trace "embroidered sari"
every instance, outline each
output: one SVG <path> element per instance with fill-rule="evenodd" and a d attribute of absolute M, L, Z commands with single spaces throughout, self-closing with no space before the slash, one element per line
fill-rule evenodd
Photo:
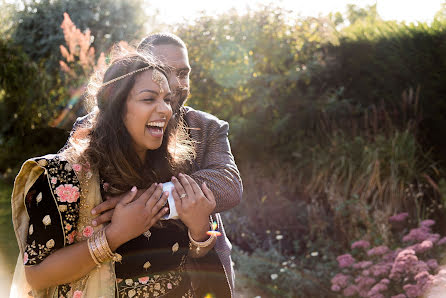
<path fill-rule="evenodd" d="M 76 281 L 38 291 L 32 290 L 25 278 L 24 267 L 38 264 L 54 251 L 77 242 L 85 240 L 102 227 L 94 227 L 90 225 L 92 218 L 91 209 L 102 202 L 99 175 L 91 170 L 88 165 L 72 164 L 55 154 L 28 160 L 23 165 L 15 181 L 12 199 L 13 222 L 20 250 L 11 290 L 11 297 L 28 297 L 30 292 L 35 297 L 194 297 L 190 280 L 184 270 L 189 244 L 185 225 L 164 223 L 159 227 L 151 227 L 152 235 L 148 239 L 142 235 L 124 244 L 116 251 L 123 256 L 122 263 L 107 262 L 97 267 L 84 277 Z"/>

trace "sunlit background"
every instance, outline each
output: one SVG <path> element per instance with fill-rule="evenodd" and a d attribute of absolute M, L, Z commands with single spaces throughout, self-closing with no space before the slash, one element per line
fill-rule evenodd
<path fill-rule="evenodd" d="M 76 117 L 86 112 L 81 103 L 87 78 L 96 66 L 99 53 L 108 51 L 113 41 L 137 41 L 144 35 L 161 30 L 172 30 L 187 42 L 193 68 L 191 105 L 214 114 L 231 123 L 230 141 L 245 184 L 244 202 L 233 211 L 225 212 L 226 227 L 235 245 L 236 262 L 245 266 L 244 272 L 238 267 L 240 275 L 255 290 L 249 294 L 269 297 L 262 291 L 255 291 L 256 285 L 269 293 L 281 293 L 280 284 L 300 284 L 296 281 L 323 280 L 326 293 L 330 292 L 330 273 L 327 268 L 336 268 L 336 257 L 363 233 L 375 245 L 389 242 L 387 216 L 411 206 L 412 225 L 429 216 L 440 218 L 444 214 L 446 183 L 442 178 L 444 159 L 438 152 L 446 146 L 443 136 L 434 134 L 444 128 L 441 103 L 427 111 L 419 108 L 421 98 L 428 92 L 428 100 L 442 99 L 445 73 L 430 73 L 431 69 L 441 64 L 446 55 L 437 41 L 446 30 L 446 2 L 439 0 L 410 1 L 390 0 L 371 1 L 365 0 L 283 0 L 277 1 L 243 0 L 207 1 L 141 0 L 127 1 L 141 5 L 145 19 L 139 23 L 126 20 L 135 15 L 113 6 L 115 17 L 112 21 L 97 13 L 84 19 L 106 18 L 106 23 L 88 27 L 76 6 L 79 1 L 53 0 L 0 0 L 2 51 L 5 66 L 0 87 L 0 176 L 0 293 L 8 293 L 17 254 L 15 237 L 11 228 L 10 195 L 13 179 L 22 161 L 31 156 L 55 151 L 66 141 L 67 133 Z M 96 48 L 96 54 L 87 55 L 87 63 L 69 62 L 51 37 L 39 32 L 47 29 L 61 38 L 62 13 L 55 18 L 40 16 L 51 28 L 39 28 L 39 19 L 22 32 L 32 32 L 34 40 L 16 30 L 24 19 L 13 18 L 22 13 L 26 3 L 45 3 L 49 6 L 63 1 L 71 10 L 74 22 L 67 25 L 78 30 L 74 36 Z M 259 18 L 278 12 L 274 8 L 279 7 L 279 23 L 269 20 L 263 24 Z M 260 274 L 246 270 L 265 270 L 265 280 L 255 280 Z M 419 82 L 431 75 L 433 84 L 426 87 Z M 350 25 L 349 12 L 360 20 L 356 26 Z M 236 27 L 231 18 L 237 19 L 244 27 Z M 428 126 L 438 140 L 425 133 Z M 68 37 L 60 41 L 68 48 Z M 369 14 L 375 4 L 377 15 Z M 423 196 L 428 197 L 428 204 L 422 201 Z M 266 28 L 255 28 L 257 22 Z M 361 78 L 357 86 L 351 82 Z M 420 124 L 425 118 L 432 122 Z M 315 265 L 314 273 L 307 267 Z M 252 19 L 242 19 L 248 13 Z M 372 58 L 367 53 L 376 50 Z M 103 32 L 104 27 L 114 33 Z M 141 28 L 130 27 L 138 23 Z M 87 26 L 92 36 L 86 34 Z"/>
<path fill-rule="evenodd" d="M 310 1 L 302 0 L 280 0 L 273 3 L 303 16 L 311 16 L 326 15 L 331 12 L 344 12 L 347 4 L 354 4 L 360 6 L 371 5 L 376 4 L 379 15 L 385 20 L 393 20 L 410 22 L 417 21 L 429 21 L 433 19 L 434 15 L 440 8 L 441 0 L 412 1 L 396 0 L 383 0 L 379 1 L 363 0 L 350 1 L 346 0 L 314 0 Z M 149 15 L 154 10 L 159 10 L 158 18 L 160 22 L 171 24 L 180 21 L 191 21 L 201 14 L 210 15 L 219 14 L 234 8 L 239 14 L 244 14 L 250 9 L 256 9 L 259 5 L 272 3 L 271 1 L 259 0 L 237 0 L 215 1 L 199 1 L 195 0 L 191 1 L 163 0 L 165 1 L 150 1 L 146 10 Z"/>

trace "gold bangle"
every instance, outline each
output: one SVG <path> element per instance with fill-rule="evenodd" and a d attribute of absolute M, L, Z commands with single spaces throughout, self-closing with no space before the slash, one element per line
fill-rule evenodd
<path fill-rule="evenodd" d="M 101 242 L 103 251 L 106 256 L 107 256 L 107 260 L 113 259 L 114 255 L 110 248 L 106 237 L 105 231 L 104 228 L 101 232 Z"/>
<path fill-rule="evenodd" d="M 102 260 L 98 245 L 97 244 L 96 239 L 97 233 L 93 234 L 91 238 L 92 250 L 94 255 L 100 264 L 101 262 L 102 264 Z"/>
<path fill-rule="evenodd" d="M 199 242 L 195 240 L 191 237 L 190 230 L 188 230 L 188 235 L 191 243 L 195 246 L 202 248 L 206 247 L 212 244 L 213 240 L 217 237 L 215 235 L 211 235 L 208 239 L 202 242 Z"/>
<path fill-rule="evenodd" d="M 98 256 L 98 260 L 102 263 L 106 262 L 107 260 L 107 256 L 105 251 L 104 250 L 102 241 L 101 236 L 101 231 L 99 231 L 95 236 L 95 242 L 97 249 Z"/>
<path fill-rule="evenodd" d="M 98 261 L 94 254 L 91 241 L 91 239 L 90 237 L 87 241 L 87 245 L 88 245 L 89 252 L 94 262 L 97 266 L 100 266 L 101 265 Z"/>
<path fill-rule="evenodd" d="M 122 256 L 121 255 L 117 253 L 113 253 L 108 243 L 107 237 L 106 236 L 105 229 L 102 229 L 101 232 L 100 237 L 101 235 L 101 241 L 103 252 L 106 256 L 107 261 L 108 260 L 112 260 L 116 262 L 121 262 L 122 258 Z"/>

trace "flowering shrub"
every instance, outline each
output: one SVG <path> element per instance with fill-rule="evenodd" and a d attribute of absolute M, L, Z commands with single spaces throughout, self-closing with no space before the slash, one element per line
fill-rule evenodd
<path fill-rule="evenodd" d="M 407 298 L 418 297 L 424 293 L 430 285 L 435 283 L 436 276 L 432 275 L 439 269 L 437 260 L 440 256 L 440 249 L 444 249 L 443 245 L 446 244 L 446 238 L 432 232 L 431 228 L 436 222 L 432 220 L 421 221 L 418 227 L 410 230 L 407 234 L 401 233 L 401 229 L 408 217 L 408 213 L 400 213 L 389 218 L 389 222 L 397 233 L 400 233 L 402 240 L 395 244 L 395 250 L 383 245 L 370 248 L 370 243 L 365 240 L 356 241 L 351 246 L 352 252 L 337 257 L 338 267 L 343 270 L 331 279 L 331 290 L 348 297 L 363 297 L 382 298 L 386 297 L 399 298 Z"/>

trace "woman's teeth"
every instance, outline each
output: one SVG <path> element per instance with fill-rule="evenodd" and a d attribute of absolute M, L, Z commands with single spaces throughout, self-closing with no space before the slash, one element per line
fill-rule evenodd
<path fill-rule="evenodd" d="M 150 126 L 151 126 L 163 128 L 165 123 L 163 122 L 149 122 L 145 125 Z"/>

